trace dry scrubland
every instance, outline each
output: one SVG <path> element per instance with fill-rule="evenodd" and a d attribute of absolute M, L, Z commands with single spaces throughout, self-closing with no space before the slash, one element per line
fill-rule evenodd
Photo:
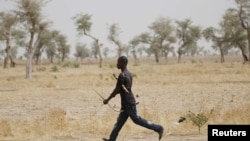
<path fill-rule="evenodd" d="M 104 61 L 104 67 L 100 69 L 94 60 L 86 62 L 78 67 L 74 68 L 70 63 L 57 65 L 56 70 L 54 65 L 39 65 L 33 67 L 33 79 L 27 81 L 24 77 L 25 71 L 25 66 L 20 64 L 14 69 L 11 68 L 7 69 L 0 68 L 0 141 L 97 141 L 104 137 L 108 137 L 118 114 L 108 106 L 103 106 L 101 98 L 95 93 L 94 89 L 106 97 L 107 97 L 113 89 L 116 82 L 112 76 L 113 73 L 119 75 L 119 70 L 116 69 L 116 59 Z M 183 63 L 177 65 L 175 57 L 167 62 L 162 60 L 160 64 L 156 64 L 153 59 L 149 60 L 145 59 L 136 62 L 130 58 L 128 67 L 134 76 L 134 83 L 133 90 L 136 95 L 139 102 L 138 109 L 139 114 L 149 120 L 164 125 L 165 129 L 165 134 L 162 141 L 184 141 L 188 140 L 197 141 L 207 141 L 207 124 L 250 124 L 250 64 L 243 65 L 240 58 L 235 57 L 233 58 L 226 58 L 226 63 L 222 64 L 218 63 L 219 58 L 183 58 Z M 133 124 L 130 119 L 122 130 L 118 139 L 120 141 L 156 141 L 158 137 L 156 133 Z M 180 116 L 186 116 L 189 110 L 196 114 L 203 114 L 207 115 L 212 109 L 213 111 L 209 118 L 208 122 L 201 128 L 200 134 L 197 126 L 193 125 L 189 117 L 184 123 L 178 124 L 177 122 Z M 115 108 L 119 109 L 120 98 L 118 96 L 109 103 Z"/>

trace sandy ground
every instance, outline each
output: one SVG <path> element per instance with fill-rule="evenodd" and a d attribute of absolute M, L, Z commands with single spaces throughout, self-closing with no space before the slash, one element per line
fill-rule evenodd
<path fill-rule="evenodd" d="M 119 74 L 119 70 L 114 67 L 107 65 L 100 69 L 95 65 L 83 65 L 79 68 L 64 68 L 59 66 L 59 72 L 51 72 L 51 66 L 35 66 L 32 79 L 27 81 L 24 77 L 24 66 L 19 66 L 15 69 L 6 69 L 0 68 L 0 141 L 97 141 L 104 137 L 108 137 L 118 114 L 118 112 L 113 111 L 109 106 L 103 105 L 101 99 L 94 90 L 98 91 L 102 96 L 107 97 L 114 87 L 115 81 L 112 77 L 112 73 Z M 250 69 L 249 65 L 243 65 L 240 63 L 236 62 L 234 63 L 226 63 L 222 65 L 218 63 L 170 64 L 129 65 L 129 69 L 134 75 L 134 85 L 133 90 L 137 97 L 137 101 L 141 103 L 137 107 L 139 115 L 153 122 L 161 124 L 165 127 L 165 132 L 162 141 L 207 141 L 207 124 L 250 124 Z M 129 119 L 127 123 L 123 128 L 117 140 L 120 141 L 157 141 L 158 135 L 152 131 L 137 126 Z M 201 127 L 200 134 L 197 127 L 188 119 L 179 125 L 177 122 L 180 116 L 186 116 L 189 111 L 196 114 L 203 113 L 208 116 L 211 110 L 212 112 L 207 123 Z M 114 108 L 119 110 L 120 97 L 118 96 L 109 103 Z M 41 68 L 47 69 L 41 72 Z"/>

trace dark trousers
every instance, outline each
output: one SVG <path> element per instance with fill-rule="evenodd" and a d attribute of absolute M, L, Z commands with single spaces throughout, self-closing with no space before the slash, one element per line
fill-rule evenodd
<path fill-rule="evenodd" d="M 150 122 L 145 119 L 142 118 L 138 115 L 137 114 L 136 105 L 124 105 L 126 106 L 122 106 L 121 111 L 118 117 L 115 125 L 110 135 L 109 141 L 116 141 L 116 139 L 121 129 L 127 120 L 129 116 L 135 124 L 139 125 L 148 129 L 153 130 L 157 132 L 161 132 L 163 129 L 164 128 L 160 125 L 155 124 Z"/>

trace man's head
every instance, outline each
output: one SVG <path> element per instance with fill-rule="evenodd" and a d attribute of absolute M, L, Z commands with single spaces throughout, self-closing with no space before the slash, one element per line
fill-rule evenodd
<path fill-rule="evenodd" d="M 127 57 L 123 56 L 120 56 L 117 61 L 117 67 L 118 69 L 122 69 L 126 68 L 126 67 L 128 63 L 128 61 Z"/>

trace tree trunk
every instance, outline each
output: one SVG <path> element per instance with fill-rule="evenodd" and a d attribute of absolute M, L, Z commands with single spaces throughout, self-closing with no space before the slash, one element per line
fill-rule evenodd
<path fill-rule="evenodd" d="M 87 36 L 88 36 L 93 39 L 96 43 L 98 56 L 99 56 L 99 68 L 102 68 L 102 63 L 103 59 L 101 53 L 100 44 L 99 43 L 99 39 L 98 39 L 91 35 L 87 33 L 84 34 Z M 120 48 L 120 46 L 118 46 L 118 51 Z M 119 51 L 118 52 L 119 54 Z"/>
<path fill-rule="evenodd" d="M 181 58 L 182 54 L 180 53 L 178 53 L 178 63 L 181 63 Z"/>
<path fill-rule="evenodd" d="M 99 61 L 99 68 L 102 68 L 102 62 L 103 60 L 100 56 Z"/>
<path fill-rule="evenodd" d="M 136 61 L 137 59 L 136 51 L 134 50 L 132 51 L 133 57 Z"/>
<path fill-rule="evenodd" d="M 34 32 L 34 28 L 32 29 L 31 30 L 30 35 L 30 39 L 29 44 L 27 50 L 27 55 L 26 70 L 26 77 L 27 79 L 31 79 L 32 77 L 32 59 L 33 55 L 32 51 L 33 53 L 32 47 L 33 49 L 34 34 L 35 36 Z"/>
<path fill-rule="evenodd" d="M 8 68 L 8 63 L 10 59 L 10 67 L 15 67 L 15 62 L 14 62 L 12 57 L 11 54 L 11 49 L 9 37 L 6 41 L 6 50 L 5 48 L 6 57 L 4 59 L 4 66 L 2 67 L 7 68 Z"/>
<path fill-rule="evenodd" d="M 13 67 L 14 68 L 16 64 L 13 60 L 12 56 L 10 54 L 9 58 L 10 56 L 10 60 L 11 62 L 10 67 Z"/>
<path fill-rule="evenodd" d="M 2 67 L 7 68 L 8 68 L 8 64 L 10 56 L 10 48 L 8 45 L 5 50 L 6 55 L 4 59 L 4 66 Z"/>
<path fill-rule="evenodd" d="M 42 31 L 40 31 L 36 34 L 38 34 L 36 40 L 34 44 L 34 35 L 35 37 L 34 29 L 35 28 L 33 28 L 30 33 L 30 39 L 27 51 L 28 55 L 26 66 L 26 77 L 27 79 L 31 79 L 32 77 L 32 62 L 35 51 L 39 43 L 41 34 L 42 34 Z M 34 25 L 32 26 L 34 27 Z"/>
<path fill-rule="evenodd" d="M 178 53 L 178 63 L 181 63 L 182 51 L 182 49 L 180 48 L 177 53 Z"/>
<path fill-rule="evenodd" d="M 8 67 L 8 63 L 10 52 L 10 47 L 9 43 L 10 45 L 9 40 L 8 38 L 6 41 L 6 50 L 5 48 L 6 57 L 4 59 L 4 68 L 7 68 Z"/>
<path fill-rule="evenodd" d="M 164 54 L 164 55 L 166 62 L 168 60 L 168 56 L 169 52 L 168 50 L 166 51 L 165 49 Z"/>
<path fill-rule="evenodd" d="M 53 56 L 55 55 L 50 55 L 49 59 L 50 57 L 50 62 L 52 65 L 54 61 L 53 57 L 54 58 Z"/>
<path fill-rule="evenodd" d="M 159 55 L 158 51 L 156 51 L 154 52 L 155 58 L 156 63 L 159 63 Z"/>
<path fill-rule="evenodd" d="M 28 56 L 26 64 L 26 77 L 27 79 L 31 79 L 32 77 L 32 54 L 28 54 Z"/>
<path fill-rule="evenodd" d="M 239 13 L 239 17 L 241 22 L 242 27 L 247 31 L 248 43 L 248 57 L 250 60 L 250 29 L 249 25 L 244 23 L 244 18 L 242 17 L 243 11 L 242 7 L 243 8 L 241 5 Z"/>
<path fill-rule="evenodd" d="M 247 31 L 248 41 L 248 55 L 249 53 L 248 57 L 250 60 L 250 29 L 249 27 Z"/>
<path fill-rule="evenodd" d="M 243 60 L 243 64 L 245 64 L 248 60 L 248 58 L 246 54 L 245 55 L 245 51 L 243 47 L 243 45 L 242 47 L 239 43 L 238 46 L 240 49 L 242 54 Z"/>
<path fill-rule="evenodd" d="M 120 46 L 118 46 L 118 56 L 119 58 L 122 54 L 122 47 Z"/>
<path fill-rule="evenodd" d="M 35 64 L 38 65 L 39 63 L 39 56 L 37 56 L 39 55 L 35 56 Z"/>
<path fill-rule="evenodd" d="M 222 48 L 223 47 L 219 47 L 220 52 L 221 56 L 221 63 L 224 63 L 225 59 L 224 61 L 224 52 Z"/>
<path fill-rule="evenodd" d="M 63 47 L 62 52 L 62 56 L 61 61 L 64 62 L 66 56 L 65 53 L 66 55 L 65 50 Z"/>
<path fill-rule="evenodd" d="M 100 47 L 99 42 L 99 40 L 97 39 L 95 40 L 97 45 L 97 50 L 99 57 L 99 68 L 102 68 L 102 62 L 103 60 Z"/>

